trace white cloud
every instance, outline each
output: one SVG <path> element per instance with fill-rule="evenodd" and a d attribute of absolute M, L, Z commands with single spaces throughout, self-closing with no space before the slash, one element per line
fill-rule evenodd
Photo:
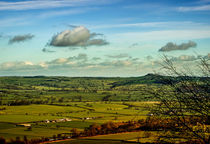
<path fill-rule="evenodd" d="M 169 42 L 164 46 L 159 49 L 160 52 L 167 52 L 177 50 L 186 50 L 190 48 L 196 47 L 197 45 L 198 44 L 192 41 L 188 41 L 190 42 L 180 44 L 178 45 L 175 43 Z"/>
<path fill-rule="evenodd" d="M 17 43 L 22 42 L 28 41 L 29 40 L 33 38 L 35 36 L 31 34 L 25 34 L 23 35 L 17 35 L 13 37 L 9 40 L 9 44 Z"/>
<path fill-rule="evenodd" d="M 182 55 L 178 57 L 172 57 L 171 60 L 174 61 L 193 61 L 198 59 L 199 58 L 192 55 Z"/>
<path fill-rule="evenodd" d="M 130 58 L 117 60 L 115 59 L 101 59 L 98 61 L 93 61 L 93 58 L 88 57 L 86 54 L 81 53 L 77 55 L 66 58 L 58 58 L 47 62 L 33 63 L 29 61 L 10 62 L 0 63 L 0 75 L 54 75 L 77 76 L 137 76 L 142 75 L 156 71 L 160 72 L 161 68 L 161 61 L 157 59 L 153 59 L 149 58 L 151 60 L 146 60 L 142 61 L 137 58 Z M 192 66 L 192 68 L 196 67 L 195 61 L 198 57 L 187 55 L 182 55 L 177 57 L 169 57 L 175 64 L 179 68 L 183 68 L 183 65 L 187 65 Z M 208 55 L 202 57 L 209 57 L 209 53 Z"/>
<path fill-rule="evenodd" d="M 17 26 L 21 26 L 26 25 L 30 23 L 29 21 L 25 21 L 25 18 L 23 17 L 16 17 L 12 18 L 9 18 L 1 19 L 0 23 L 0 27 L 4 27 L 15 26 L 13 25 Z"/>
<path fill-rule="evenodd" d="M 47 66 L 42 63 L 38 64 L 35 64 L 29 61 L 17 61 L 15 62 L 9 62 L 1 63 L 0 66 L 0 71 L 20 71 L 24 70 L 29 71 L 34 70 L 38 70 L 43 68 Z"/>
<path fill-rule="evenodd" d="M 200 0 L 195 3 L 210 3 L 210 0 Z"/>
<path fill-rule="evenodd" d="M 135 72 L 136 69 L 142 62 L 136 59 L 129 58 L 121 60 L 102 60 L 98 61 L 94 60 L 93 62 L 93 58 L 89 58 L 86 54 L 81 53 L 76 56 L 74 56 L 66 58 L 59 58 L 46 62 L 41 62 L 36 64 L 29 61 L 11 62 L 1 63 L 0 66 L 0 74 L 5 73 L 3 72 L 13 73 L 14 76 L 18 73 L 22 72 L 21 75 L 27 74 L 27 72 L 34 72 L 34 75 L 38 75 L 44 72 L 49 72 L 48 75 L 52 75 L 53 72 L 53 75 L 55 71 L 63 74 L 64 73 L 73 72 L 71 71 L 77 72 L 78 75 L 80 72 L 84 72 L 83 74 L 87 76 L 92 74 L 96 71 L 105 76 L 107 72 L 114 72 L 111 74 L 118 74 L 115 72 L 120 70 L 127 69 L 128 69 L 134 72 Z M 127 72 L 125 71 L 124 75 Z M 117 73 L 120 75 L 122 74 Z"/>
<path fill-rule="evenodd" d="M 86 28 L 82 26 L 80 26 L 71 30 L 67 30 L 63 31 L 58 34 L 54 36 L 53 37 L 49 44 L 50 46 L 61 47 L 85 47 L 95 45 L 99 46 L 108 44 L 109 43 L 104 40 L 105 39 L 97 38 L 98 39 L 94 38 L 100 34 L 93 33 L 89 33 L 91 32 Z"/>
<path fill-rule="evenodd" d="M 117 0 L 112 1 L 110 0 L 99 0 L 101 1 L 95 0 L 30 0 L 28 1 L 21 1 L 13 2 L 1 1 L 0 4 L 0 10 L 22 10 L 39 9 L 47 9 L 51 8 L 66 7 L 73 7 L 84 6 L 97 5 L 101 5 L 105 4 L 112 3 Z"/>
<path fill-rule="evenodd" d="M 45 18 L 58 16 L 69 15 L 79 14 L 84 13 L 90 10 L 94 10 L 94 8 L 82 8 L 80 9 L 76 9 L 64 10 L 50 11 L 42 13 L 38 16 L 41 18 Z"/>
<path fill-rule="evenodd" d="M 202 5 L 200 6 L 190 6 L 182 7 L 178 7 L 177 10 L 182 12 L 195 11 L 210 11 L 210 5 Z"/>
<path fill-rule="evenodd" d="M 173 39 L 180 40 L 187 40 L 192 39 L 190 40 L 197 39 L 210 38 L 210 29 L 205 29 L 207 30 L 201 29 L 192 29 L 187 30 L 162 30 L 158 31 L 142 32 L 137 32 L 121 33 L 115 34 L 111 37 L 114 39 L 120 41 L 127 40 L 132 38 L 132 42 L 137 42 L 135 41 L 142 42 L 148 41 L 161 40 L 175 40 Z"/>
<path fill-rule="evenodd" d="M 66 30 L 58 34 L 53 37 L 51 43 L 50 41 L 50 45 L 55 46 L 62 46 L 60 47 L 65 46 L 83 46 L 85 45 L 85 41 L 86 43 L 90 37 L 90 33 L 89 30 L 84 27 L 80 26 L 81 27 L 78 27 L 72 30 Z"/>
<path fill-rule="evenodd" d="M 120 53 L 122 54 L 112 55 L 105 55 L 108 56 L 106 57 L 119 59 L 124 58 L 128 58 L 130 56 L 126 53 Z"/>
<path fill-rule="evenodd" d="M 93 28 L 98 29 L 112 28 L 116 28 L 131 27 L 157 27 L 162 26 L 167 24 L 169 22 L 149 22 L 147 23 L 135 23 L 121 24 L 111 24 L 99 25 L 93 26 Z"/>
<path fill-rule="evenodd" d="M 169 22 L 165 21 L 167 22 L 153 22 L 137 23 L 128 23 L 124 24 L 126 23 L 112 24 L 104 24 L 100 25 L 100 24 L 93 26 L 90 28 L 97 29 L 103 29 L 116 28 L 133 27 L 137 27 L 148 28 L 152 27 L 157 28 L 183 28 L 196 27 L 207 26 L 206 24 L 193 22 L 191 21 L 173 21 Z"/>

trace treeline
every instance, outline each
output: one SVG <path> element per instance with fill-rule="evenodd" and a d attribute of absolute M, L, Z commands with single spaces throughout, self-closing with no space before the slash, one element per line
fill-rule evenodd
<path fill-rule="evenodd" d="M 139 131 L 139 130 L 144 131 L 156 131 L 171 130 L 179 132 L 183 130 L 181 126 L 177 120 L 176 119 L 166 118 L 148 117 L 147 119 L 143 119 L 138 121 L 118 122 L 108 122 L 100 125 L 96 124 L 91 125 L 82 132 L 78 133 L 77 131 L 72 131 L 72 135 L 73 137 L 88 136 L 102 135 L 106 134 L 110 134 L 126 132 Z M 203 122 L 202 118 L 196 117 L 192 117 L 188 119 L 188 124 L 189 122 L 192 126 L 197 124 L 200 120 L 201 123 L 201 121 Z M 206 120 L 206 124 L 209 124 L 208 120 Z M 209 132 L 210 130 L 205 130 Z"/>
<path fill-rule="evenodd" d="M 28 100 L 24 99 L 22 100 L 17 100 L 9 102 L 8 101 L 8 105 L 13 106 L 25 105 L 36 104 L 49 104 L 49 101 L 47 100 L 42 99 L 44 100 L 40 99 L 41 100 Z"/>
<path fill-rule="evenodd" d="M 143 119 L 138 121 L 118 122 L 111 122 L 111 121 L 100 125 L 98 124 L 93 124 L 88 127 L 83 130 L 85 131 L 79 131 L 75 128 L 74 128 L 70 131 L 69 135 L 64 134 L 52 135 L 54 136 L 50 138 L 46 138 L 34 139 L 28 140 L 26 135 L 22 141 L 18 136 L 15 140 L 11 140 L 10 142 L 6 142 L 5 138 L 0 138 L 0 144 L 35 144 L 43 142 L 73 138 L 87 137 L 91 136 L 102 135 L 120 133 L 125 132 L 146 131 L 171 131 L 178 132 L 185 131 L 182 126 L 176 119 L 168 118 L 159 118 L 151 116 L 146 119 Z M 200 122 L 203 122 L 203 119 L 199 117 L 187 117 L 186 122 L 193 126 L 197 126 L 197 130 L 202 131 L 205 133 L 210 133 L 210 129 L 209 128 L 196 125 Z M 197 140 L 193 139 L 185 142 L 180 142 L 180 144 L 203 144 L 201 141 Z M 161 139 L 157 139 L 157 141 L 153 143 L 156 144 L 162 143 L 164 142 L 159 140 Z M 209 121 L 205 119 L 205 124 L 209 126 Z"/>
<path fill-rule="evenodd" d="M 80 132 L 76 129 L 72 129 L 72 137 L 75 138 L 80 137 L 84 137 L 100 135 L 112 134 L 125 132 L 144 131 L 171 131 L 178 132 L 185 131 L 182 126 L 178 121 L 178 120 L 170 118 L 164 118 L 150 117 L 146 118 L 148 119 L 144 119 L 137 121 L 119 122 L 115 123 L 113 122 L 109 122 L 99 125 L 100 124 L 95 124 L 91 125 L 87 128 L 84 131 Z M 199 117 L 190 117 L 186 118 L 186 123 L 188 123 L 192 126 L 196 126 L 199 122 L 203 122 L 203 119 Z M 209 133 L 210 131 L 207 127 L 203 126 L 197 126 L 197 130 L 204 133 Z M 202 142 L 198 140 L 192 140 L 185 142 L 185 144 L 202 144 Z M 209 126 L 209 121 L 205 119 L 205 124 Z M 158 143 L 161 141 L 158 141 L 154 143 Z"/>
<path fill-rule="evenodd" d="M 50 98 L 34 99 L 19 99 L 7 102 L 7 105 L 14 106 L 24 105 L 37 104 L 48 104 L 57 103 L 55 102 L 61 103 L 65 101 L 64 98 L 65 97 L 58 97 L 60 98 L 52 97 Z"/>
<path fill-rule="evenodd" d="M 8 143 L 5 138 L 1 137 L 0 138 L 0 144 L 38 144 L 43 142 L 47 142 L 51 139 L 47 138 L 34 139 L 30 139 L 30 140 L 26 138 L 28 137 L 24 136 L 23 140 L 20 139 L 20 137 L 16 137 L 16 139 L 11 139 Z"/>

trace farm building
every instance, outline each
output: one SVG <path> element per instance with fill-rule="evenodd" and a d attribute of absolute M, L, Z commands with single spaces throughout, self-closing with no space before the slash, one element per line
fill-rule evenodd
<path fill-rule="evenodd" d="M 27 127 L 31 127 L 31 124 L 26 124 L 28 123 L 24 124 L 18 124 L 15 126 Z"/>

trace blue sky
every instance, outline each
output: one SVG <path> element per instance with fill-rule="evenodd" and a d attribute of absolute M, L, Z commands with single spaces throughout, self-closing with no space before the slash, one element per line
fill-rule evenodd
<path fill-rule="evenodd" d="M 193 68 L 201 55 L 209 60 L 210 54 L 210 0 L 118 0 L 21 0 L 0 0 L 0 76 L 11 75 L 53 75 L 76 76 L 138 76 L 160 70 L 161 55 L 166 54 L 180 67 L 184 65 L 192 65 Z"/>

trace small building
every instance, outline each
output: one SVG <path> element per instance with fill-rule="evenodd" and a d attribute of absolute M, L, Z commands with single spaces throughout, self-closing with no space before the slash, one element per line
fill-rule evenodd
<path fill-rule="evenodd" d="M 147 116 L 154 116 L 152 115 L 154 114 L 151 113 L 147 114 Z"/>
<path fill-rule="evenodd" d="M 46 123 L 50 123 L 50 121 L 48 120 L 43 121 Z"/>
<path fill-rule="evenodd" d="M 72 119 L 66 118 L 65 117 L 65 121 L 68 121 L 66 122 L 71 121 L 72 121 Z"/>
<path fill-rule="evenodd" d="M 57 119 L 54 121 L 59 122 L 64 122 L 66 120 L 64 119 Z"/>
<path fill-rule="evenodd" d="M 26 124 L 28 123 L 24 124 L 18 124 L 15 126 L 27 127 L 31 127 L 31 124 Z"/>
<path fill-rule="evenodd" d="M 91 117 L 85 117 L 81 119 L 85 120 L 89 120 L 93 118 Z"/>

